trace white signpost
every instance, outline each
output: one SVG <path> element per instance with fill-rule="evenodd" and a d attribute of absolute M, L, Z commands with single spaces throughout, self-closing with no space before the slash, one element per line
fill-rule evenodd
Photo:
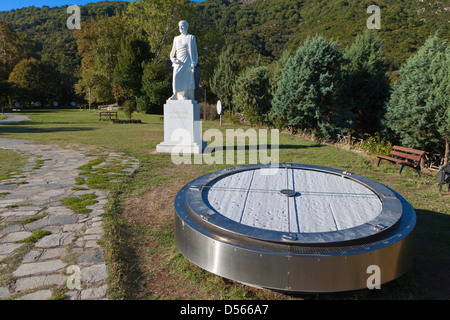
<path fill-rule="evenodd" d="M 222 104 L 220 100 L 217 103 L 217 113 L 219 114 L 220 118 L 220 126 L 222 126 Z"/>

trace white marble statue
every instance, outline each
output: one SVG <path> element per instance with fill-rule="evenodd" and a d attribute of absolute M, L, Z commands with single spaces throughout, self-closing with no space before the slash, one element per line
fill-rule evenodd
<path fill-rule="evenodd" d="M 194 100 L 195 85 L 194 74 L 198 59 L 198 55 L 195 36 L 188 34 L 188 22 L 184 21 L 179 21 L 179 27 L 180 35 L 174 38 L 173 47 L 170 56 L 173 68 L 173 96 L 168 100 Z"/>

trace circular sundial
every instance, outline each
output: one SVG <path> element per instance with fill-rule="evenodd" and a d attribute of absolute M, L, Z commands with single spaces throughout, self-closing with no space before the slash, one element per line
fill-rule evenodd
<path fill-rule="evenodd" d="M 372 265 L 380 266 L 383 283 L 395 279 L 408 269 L 411 258 L 410 234 L 415 225 L 415 211 L 400 195 L 385 186 L 367 178 L 336 169 L 298 164 L 278 164 L 274 165 L 250 165 L 231 168 L 211 173 L 196 179 L 182 188 L 175 199 L 176 219 L 176 244 L 181 253 L 192 262 L 209 271 L 234 280 L 255 286 L 287 291 L 310 292 L 324 292 L 354 290 L 364 288 L 368 277 L 367 268 Z"/>

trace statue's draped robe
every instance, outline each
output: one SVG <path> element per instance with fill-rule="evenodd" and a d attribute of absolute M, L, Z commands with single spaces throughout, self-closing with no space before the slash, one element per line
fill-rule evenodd
<path fill-rule="evenodd" d="M 184 92 L 191 90 L 195 90 L 194 71 L 192 67 L 193 62 L 196 65 L 198 61 L 198 56 L 195 36 L 189 34 L 179 36 L 174 39 L 173 47 L 169 58 L 173 61 L 176 57 L 182 63 L 178 64 L 173 63 L 174 72 L 173 73 L 173 89 L 174 93 Z"/>

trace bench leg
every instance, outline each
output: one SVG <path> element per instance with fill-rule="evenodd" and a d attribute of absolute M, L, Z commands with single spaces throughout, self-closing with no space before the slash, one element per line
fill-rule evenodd
<path fill-rule="evenodd" d="M 421 171 L 420 167 L 415 170 L 418 172 L 419 177 L 421 177 Z"/>
<path fill-rule="evenodd" d="M 399 174 L 401 174 L 405 165 L 402 164 L 400 169 Z"/>
<path fill-rule="evenodd" d="M 377 163 L 377 167 L 379 167 L 380 164 L 382 159 L 380 158 L 379 158 Z"/>

